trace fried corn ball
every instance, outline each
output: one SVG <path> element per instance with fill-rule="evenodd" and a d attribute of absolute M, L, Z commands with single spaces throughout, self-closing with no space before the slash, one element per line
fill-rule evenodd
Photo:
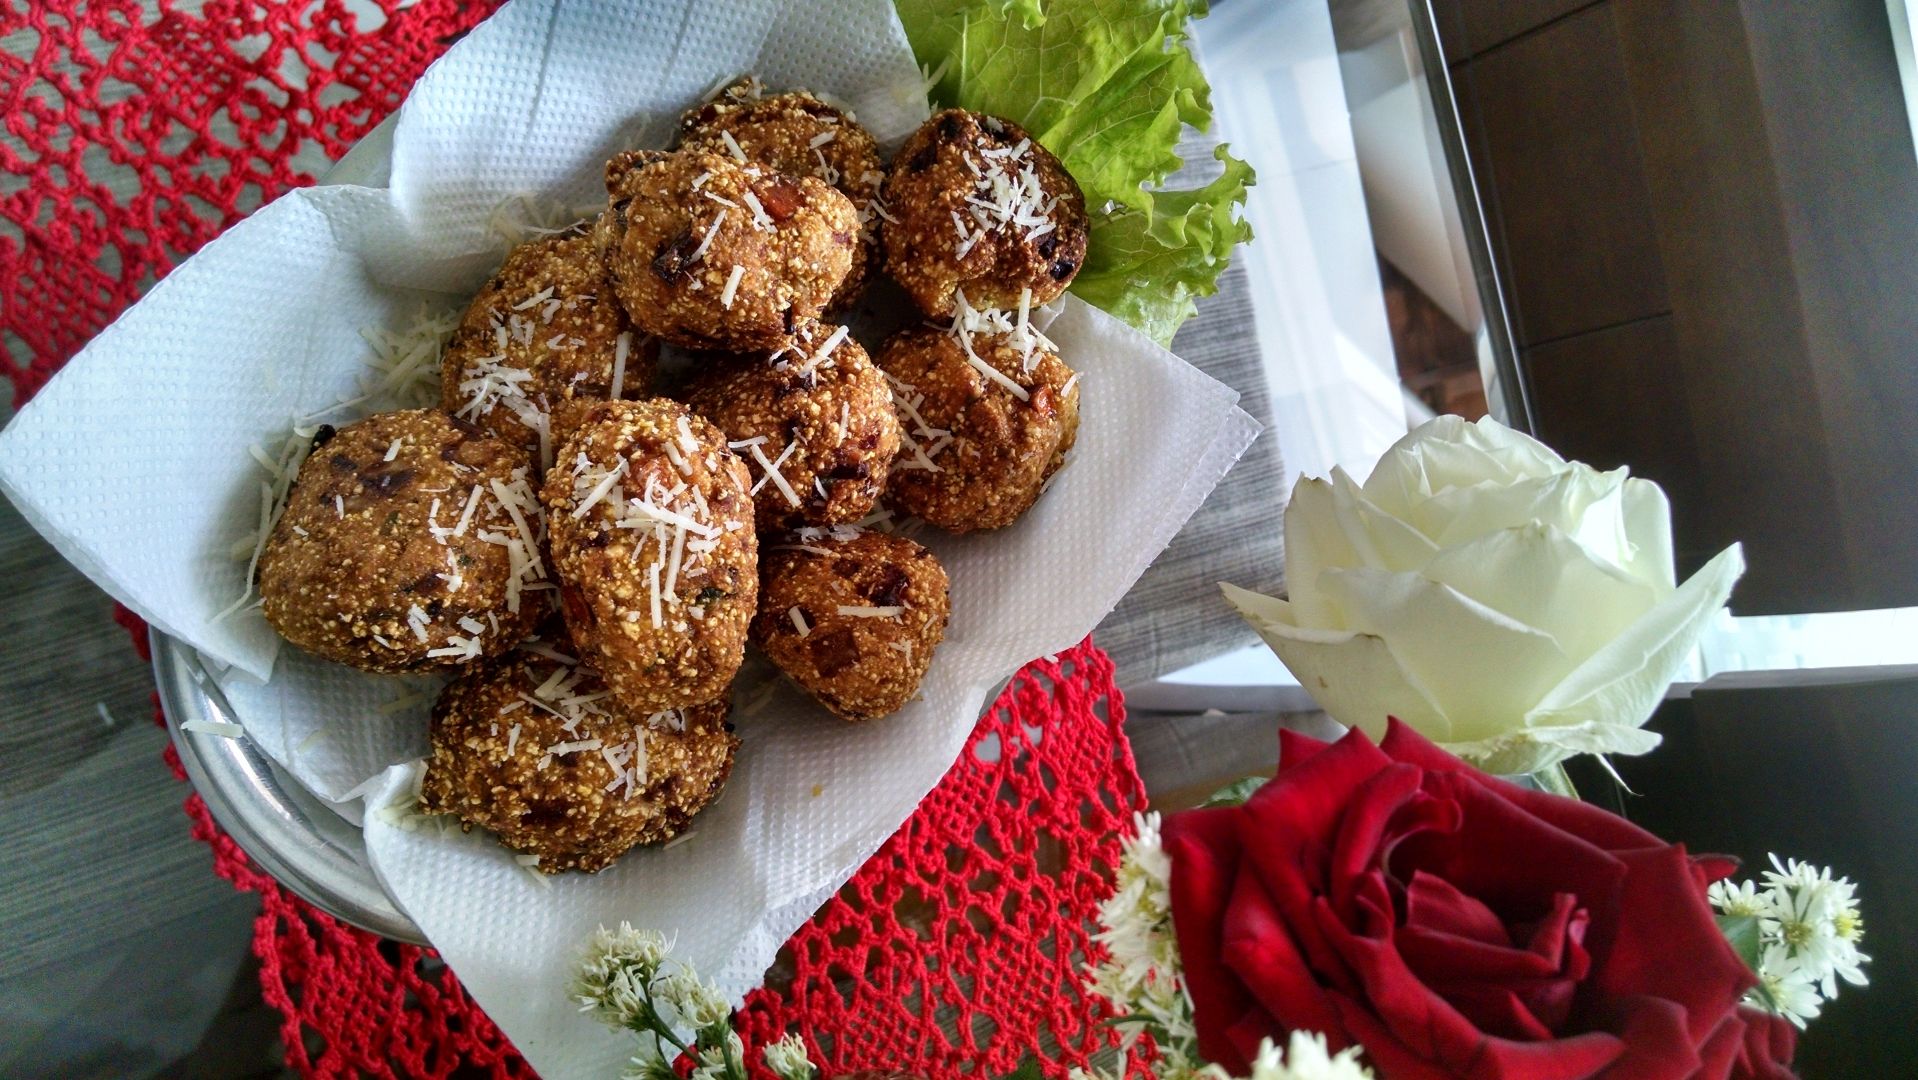
<path fill-rule="evenodd" d="M 539 554 L 540 513 L 528 476 L 530 457 L 516 445 L 478 433 L 433 409 L 378 414 L 337 430 L 322 427 L 289 492 L 286 507 L 261 553 L 257 580 L 267 621 L 289 642 L 324 658 L 368 671 L 392 673 L 459 665 L 511 649 L 550 611 L 549 591 L 534 591 L 545 572 Z"/>
<path fill-rule="evenodd" d="M 949 331 L 924 326 L 904 330 L 886 343 L 876 360 L 897 393 L 904 450 L 892 469 L 887 500 L 897 508 L 951 532 L 999 528 L 1012 523 L 1035 502 L 1077 438 L 1079 399 L 1077 377 L 1050 348 L 1029 340 L 1022 349 L 1010 333 Z"/>
<path fill-rule="evenodd" d="M 601 402 L 587 408 L 540 490 L 550 520 L 550 546 L 567 627 L 581 658 L 593 662 L 622 708 L 646 713 L 711 701 L 725 689 L 741 664 L 747 624 L 757 604 L 757 543 L 746 467 L 728 450 L 724 435 L 710 423 L 665 398 L 639 402 Z"/>
<path fill-rule="evenodd" d="M 744 159 L 785 175 L 816 177 L 844 194 L 856 209 L 860 243 L 854 250 L 851 270 L 830 301 L 829 310 L 845 310 L 856 300 L 879 263 L 883 204 L 876 205 L 885 176 L 875 140 L 851 114 L 802 89 L 768 96 L 750 75 L 727 86 L 713 100 L 686 114 L 680 123 L 680 148 L 729 155 L 736 148 Z"/>
<path fill-rule="evenodd" d="M 743 357 L 706 366 L 690 385 L 685 400 L 693 410 L 719 426 L 755 478 L 752 493 L 760 530 L 855 522 L 870 513 L 885 489 L 891 463 L 900 448 L 899 431 L 887 382 L 846 328 L 809 321 L 798 326 L 792 343 L 769 356 Z"/>
<path fill-rule="evenodd" d="M 942 637 L 950 614 L 949 580 L 932 551 L 904 537 L 843 526 L 826 529 L 803 529 L 768 545 L 763 561 L 760 608 L 752 623 L 752 639 L 779 669 L 835 715 L 859 723 L 893 713 L 914 697 Z"/>
<path fill-rule="evenodd" d="M 456 816 L 467 831 L 476 826 L 491 830 L 506 847 L 538 858 L 534 868 L 549 875 L 569 870 L 599 871 L 635 845 L 661 843 L 683 833 L 693 816 L 717 797 L 730 772 L 738 742 L 726 720 L 730 707 L 729 694 L 702 705 L 647 714 L 626 712 L 613 703 L 597 673 L 587 665 L 553 658 L 565 655 L 547 646 L 539 655 L 521 650 L 475 668 L 447 686 L 434 706 L 430 731 L 432 749 L 421 788 L 422 811 Z"/>
<path fill-rule="evenodd" d="M 692 349 L 769 350 L 784 342 L 799 320 L 818 317 L 848 274 L 859 241 L 856 211 L 846 197 L 814 177 L 790 177 L 723 155 L 694 151 L 671 153 L 645 151 L 620 154 L 607 164 L 610 204 L 595 229 L 618 298 L 636 326 L 668 342 Z"/>
<path fill-rule="evenodd" d="M 442 356 L 442 409 L 492 435 L 539 453 L 542 467 L 565 434 L 553 427 L 554 410 L 564 402 L 646 397 L 652 381 L 658 350 L 656 341 L 633 331 L 613 292 L 592 236 L 572 234 L 543 237 L 517 245 L 471 302 Z"/>
<path fill-rule="evenodd" d="M 975 308 L 1012 308 L 1028 290 L 1031 304 L 1042 305 L 1062 295 L 1085 260 L 1089 225 L 1081 189 L 1057 159 L 1012 121 L 952 108 L 932 117 L 909 137 L 894 159 L 882 194 L 892 216 L 883 233 L 887 270 L 925 313 L 938 318 L 953 315 L 960 291 Z"/>

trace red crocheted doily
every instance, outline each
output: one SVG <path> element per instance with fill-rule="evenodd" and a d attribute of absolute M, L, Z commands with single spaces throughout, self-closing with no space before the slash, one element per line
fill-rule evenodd
<path fill-rule="evenodd" d="M 0 145 L 0 333 L 17 402 L 24 402 L 61 364 L 173 265 L 262 203 L 315 177 L 397 105 L 426 64 L 491 11 L 492 3 L 384 0 L 363 20 L 338 0 L 292 3 L 209 0 L 195 12 L 161 1 L 0 3 L 0 93 L 7 137 Z M 1004 1074 L 1038 1050 L 1055 1076 L 1112 1041 L 1099 1000 L 1082 992 L 1078 974 L 1096 949 L 1087 933 L 1118 853 L 1117 837 L 1144 798 L 1125 738 L 1109 660 L 1090 643 L 1022 671 L 983 720 L 950 773 L 903 828 L 793 940 L 739 1017 L 743 1035 L 754 1044 L 789 1030 L 803 1033 L 828 1074 L 867 1068 L 903 1069 L 944 1077 Z M 185 802 L 195 836 L 211 844 L 218 873 L 263 899 L 255 935 L 264 998 L 281 1012 L 288 1063 L 307 1076 L 530 1077 L 530 1069 L 431 951 L 375 939 L 311 908 L 255 868 L 194 795 Z M 123 610 L 119 615 L 145 657 L 145 627 Z"/>
<path fill-rule="evenodd" d="M 1010 1074 L 1029 1054 L 1042 1053 L 1045 1074 L 1057 1077 L 1114 1043 L 1107 1005 L 1082 987 L 1082 972 L 1100 950 L 1089 934 L 1119 857 L 1119 837 L 1145 799 L 1123 731 L 1123 706 L 1107 656 L 1089 640 L 1055 658 L 1035 661 L 1016 676 L 975 730 L 955 765 L 902 828 L 788 943 L 763 988 L 748 995 L 737 1024 L 749 1047 L 800 1032 L 828 1077 L 871 1069 L 915 1071 L 937 1080 Z M 379 939 L 314 909 L 253 867 L 240 847 L 215 824 L 197 793 L 185 802 L 195 836 L 213 846 L 216 872 L 263 899 L 254 942 L 265 999 L 282 1013 L 288 1064 L 309 1076 L 445 1077 L 482 1069 L 502 1078 L 534 1074 L 430 950 Z M 115 612 L 146 660 L 146 626 L 123 608 Z M 177 777 L 186 778 L 171 745 L 164 756 Z M 1141 1075 L 1136 1056 L 1126 1070 Z"/>

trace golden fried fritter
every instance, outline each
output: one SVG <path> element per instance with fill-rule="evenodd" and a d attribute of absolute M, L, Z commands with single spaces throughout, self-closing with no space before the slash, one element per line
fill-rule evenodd
<path fill-rule="evenodd" d="M 960 291 L 975 308 L 1012 308 L 1029 288 L 1031 304 L 1040 306 L 1062 295 L 1085 260 L 1089 225 L 1082 192 L 1058 159 L 1011 121 L 952 108 L 932 117 L 909 137 L 894 159 L 882 193 L 891 216 L 883 233 L 887 270 L 925 313 L 939 318 L 953 314 Z"/>
<path fill-rule="evenodd" d="M 819 316 L 849 272 L 859 241 L 856 211 L 844 195 L 814 177 L 789 177 L 727 156 L 695 151 L 622 153 L 607 164 L 610 204 L 596 227 L 596 240 L 609 268 L 616 294 L 636 327 L 686 348 L 742 350 L 777 348 L 800 320 Z"/>
<path fill-rule="evenodd" d="M 727 448 L 724 435 L 710 423 L 665 398 L 639 402 L 601 402 L 587 409 L 540 491 L 550 519 L 552 561 L 561 587 L 562 608 L 574 646 L 600 670 L 616 700 L 626 709 L 647 712 L 696 704 L 718 697 L 741 665 L 747 623 L 757 603 L 757 545 L 747 469 Z"/>
<path fill-rule="evenodd" d="M 1037 500 L 1048 478 L 1060 468 L 1077 435 L 1079 391 L 1075 374 L 1048 347 L 1028 342 L 1030 354 L 1013 344 L 1011 335 L 996 332 L 964 334 L 917 326 L 895 335 L 881 350 L 876 363 L 891 380 L 900 405 L 902 436 L 907 445 L 892 469 L 887 500 L 899 509 L 955 533 L 1010 525 Z M 966 340 L 981 363 L 999 373 L 996 379 L 968 360 Z"/>
<path fill-rule="evenodd" d="M 573 234 L 539 238 L 517 246 L 471 302 L 442 356 L 442 409 L 541 456 L 542 467 L 565 433 L 552 428 L 553 411 L 563 402 L 602 400 L 615 395 L 634 399 L 648 396 L 658 352 L 656 341 L 633 331 L 614 294 L 591 235 Z"/>
<path fill-rule="evenodd" d="M 889 386 L 858 343 L 841 327 L 809 321 L 798 326 L 792 343 L 770 356 L 750 356 L 706 364 L 684 397 L 690 407 L 722 429 L 755 478 L 753 495 L 760 530 L 855 522 L 870 513 L 886 485 L 890 465 L 901 444 Z"/>
<path fill-rule="evenodd" d="M 530 456 L 513 444 L 478 434 L 433 409 L 379 414 L 340 429 L 321 428 L 258 562 L 258 583 L 267 620 L 288 641 L 316 655 L 368 671 L 399 672 L 458 665 L 513 648 L 551 608 L 539 554 L 541 516 L 530 482 Z"/>
<path fill-rule="evenodd" d="M 875 139 L 849 114 L 802 89 L 766 96 L 755 79 L 746 76 L 725 88 L 712 100 L 682 117 L 680 148 L 729 155 L 736 146 L 747 160 L 791 176 L 813 176 L 836 188 L 849 199 L 857 212 L 861 242 L 854 252 L 852 268 L 829 304 L 831 310 L 845 310 L 856 300 L 881 259 L 879 233 L 885 208 L 878 202 L 885 175 Z"/>
<path fill-rule="evenodd" d="M 949 580 L 932 552 L 905 537 L 840 526 L 801 530 L 768 544 L 763 561 L 760 609 L 752 624 L 752 639 L 781 671 L 836 715 L 850 721 L 865 721 L 891 714 L 914 697 L 950 615 Z"/>
<path fill-rule="evenodd" d="M 590 667 L 549 658 L 560 654 L 547 647 L 547 657 L 520 650 L 473 670 L 445 687 L 432 712 L 430 756 L 421 790 L 421 809 L 427 813 L 456 815 L 464 828 L 489 828 L 508 848 L 537 857 L 535 868 L 549 875 L 572 869 L 598 871 L 635 845 L 665 842 L 684 832 L 692 817 L 717 797 L 730 772 L 738 742 L 727 722 L 729 696 L 697 706 L 648 714 L 625 712 L 604 695 L 604 684 Z"/>

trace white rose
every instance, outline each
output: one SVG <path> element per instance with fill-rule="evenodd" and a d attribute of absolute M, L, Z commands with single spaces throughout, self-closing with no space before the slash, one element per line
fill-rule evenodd
<path fill-rule="evenodd" d="M 1643 754 L 1658 745 L 1658 735 L 1641 730 L 1708 621 L 1723 607 L 1744 564 L 1737 544 L 1720 553 L 1682 586 L 1675 586 L 1668 501 L 1656 483 L 1565 461 L 1541 443 L 1488 419 L 1474 424 L 1447 415 L 1420 426 L 1389 449 L 1362 487 L 1337 468 L 1329 480 L 1301 479 L 1285 512 L 1288 601 L 1225 585 L 1223 590 L 1319 703 L 1337 720 L 1379 738 L 1392 715 L 1487 771 L 1506 774 L 1537 771 L 1576 753 Z"/>

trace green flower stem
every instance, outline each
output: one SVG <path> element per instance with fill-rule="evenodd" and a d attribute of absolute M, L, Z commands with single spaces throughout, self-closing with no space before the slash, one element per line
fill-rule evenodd
<path fill-rule="evenodd" d="M 1542 790 L 1576 800 L 1580 797 L 1561 761 L 1531 774 L 1534 781 Z"/>

